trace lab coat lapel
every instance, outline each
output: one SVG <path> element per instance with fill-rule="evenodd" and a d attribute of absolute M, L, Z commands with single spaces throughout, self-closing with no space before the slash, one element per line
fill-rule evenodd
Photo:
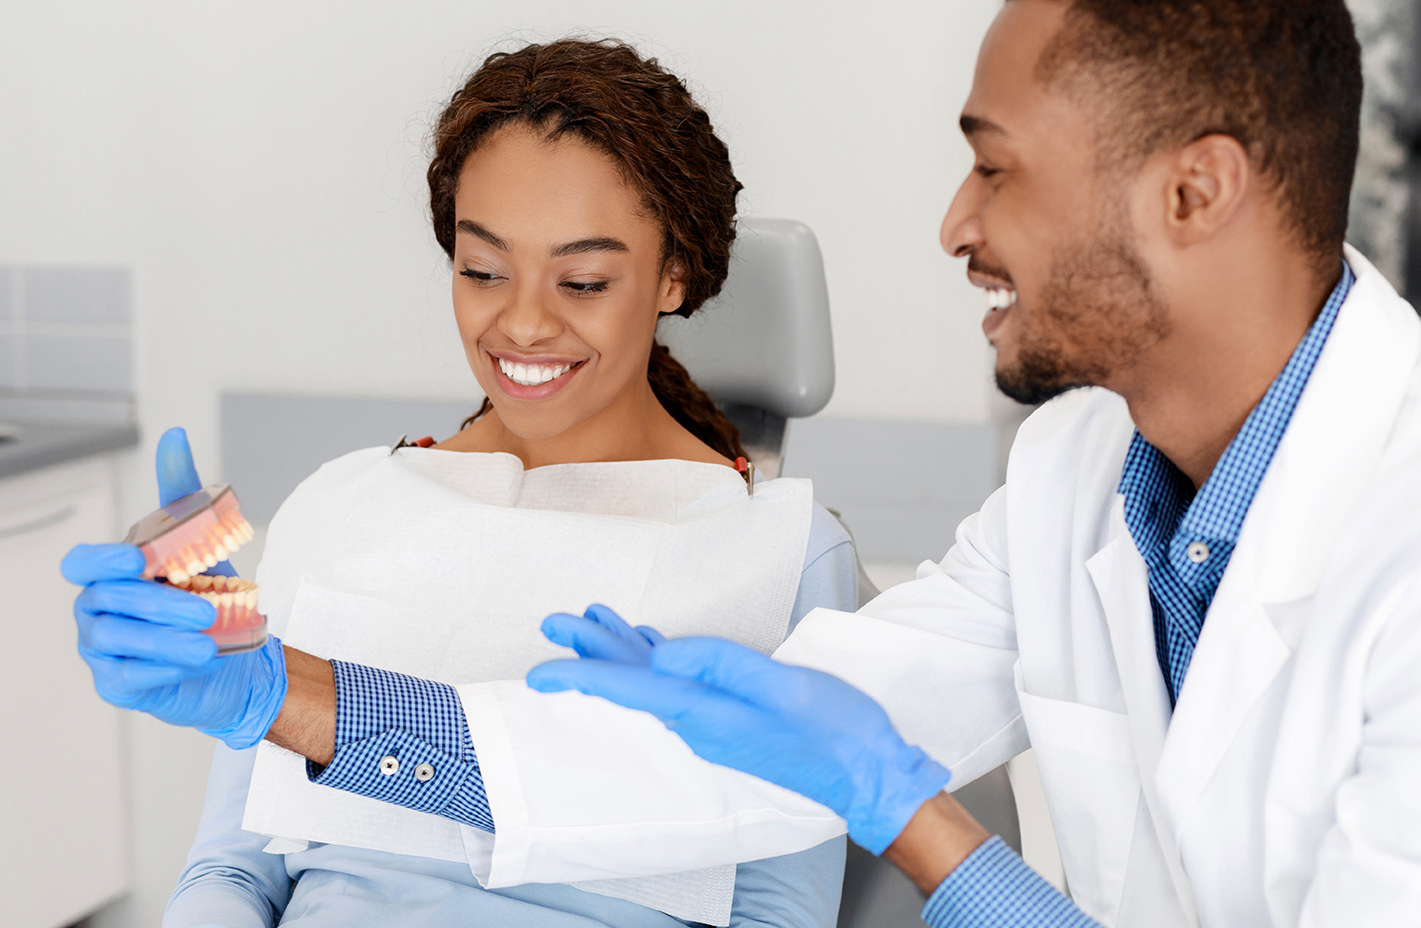
<path fill-rule="evenodd" d="M 1157 661 L 1146 565 L 1133 541 L 1124 518 L 1124 497 L 1116 494 L 1109 518 L 1108 541 L 1086 564 L 1100 599 L 1109 630 L 1114 659 L 1120 678 L 1147 809 L 1154 822 L 1161 849 L 1177 893 L 1193 920 L 1192 899 L 1179 857 L 1174 832 L 1164 812 L 1155 779 L 1170 720 L 1168 696 Z"/>
<path fill-rule="evenodd" d="M 1178 841 L 1185 844 L 1191 810 L 1230 748 L 1249 711 L 1270 688 L 1290 658 L 1301 628 L 1278 629 L 1270 615 L 1296 617 L 1307 612 L 1302 602 L 1314 594 L 1340 524 L 1352 508 L 1383 447 L 1415 365 L 1421 334 L 1414 314 L 1364 258 L 1349 248 L 1346 256 L 1358 275 L 1243 525 L 1236 548 L 1206 618 L 1160 756 L 1158 786 Z"/>

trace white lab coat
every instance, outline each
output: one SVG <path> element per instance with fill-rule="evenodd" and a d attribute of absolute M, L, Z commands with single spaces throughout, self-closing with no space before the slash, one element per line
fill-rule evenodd
<path fill-rule="evenodd" d="M 1102 390 L 1078 390 L 1046 405 L 1023 426 L 1011 453 L 1007 484 L 958 529 L 957 543 L 940 565 L 924 563 L 916 580 L 885 592 L 856 615 L 818 610 L 805 619 L 776 656 L 833 671 L 881 700 L 905 736 L 951 767 L 959 785 L 1033 746 L 1074 900 L 1107 926 L 1316 926 L 1421 924 L 1421 341 L 1421 320 L 1363 257 L 1347 250 L 1357 278 L 1250 510 L 1208 615 L 1173 715 L 1157 662 L 1145 565 L 1129 535 L 1117 486 L 1133 427 L 1122 399 Z M 641 787 L 659 796 L 653 807 L 610 809 L 568 777 L 558 805 L 566 827 L 543 817 L 538 835 L 507 835 L 534 864 L 527 878 L 557 875 L 562 850 L 583 823 L 563 812 L 590 803 L 603 827 L 621 817 L 638 841 L 606 842 L 599 853 L 625 872 L 654 872 L 656 846 L 675 846 L 679 865 L 710 866 L 747 847 L 777 854 L 823 840 L 824 824 L 811 810 L 767 802 L 731 811 L 680 785 L 668 765 Z M 505 780 L 518 763 L 556 762 L 551 725 L 479 756 L 491 786 Z M 501 695 L 508 725 L 538 696 L 509 689 Z M 500 804 L 510 790 L 489 789 L 501 840 Z M 738 815 L 738 831 L 707 827 Z"/>

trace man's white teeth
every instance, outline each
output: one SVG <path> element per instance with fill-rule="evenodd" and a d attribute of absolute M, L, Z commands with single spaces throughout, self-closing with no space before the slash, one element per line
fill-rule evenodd
<path fill-rule="evenodd" d="M 984 289 L 984 298 L 988 309 L 994 310 L 1005 309 L 1015 304 L 1017 297 L 1016 291 L 1012 289 L 990 287 Z"/>
<path fill-rule="evenodd" d="M 541 365 L 514 363 L 501 358 L 497 361 L 501 370 L 511 381 L 524 386 L 534 386 L 549 382 L 567 372 L 574 365 L 568 364 L 560 364 L 548 366 Z"/>

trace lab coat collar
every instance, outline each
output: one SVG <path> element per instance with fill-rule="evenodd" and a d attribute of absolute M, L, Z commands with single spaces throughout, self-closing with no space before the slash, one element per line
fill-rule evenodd
<path fill-rule="evenodd" d="M 1336 538 L 1382 452 L 1421 351 L 1421 321 L 1368 261 L 1349 246 L 1345 254 L 1357 277 L 1244 522 L 1232 558 L 1211 604 L 1159 757 L 1158 788 L 1178 842 L 1186 843 L 1188 814 L 1258 700 L 1264 695 L 1290 658 L 1301 628 L 1278 629 L 1271 616 L 1299 615 L 1298 608 L 1282 608 L 1314 595 Z M 1150 610 L 1143 608 L 1140 621 L 1149 624 Z M 1155 670 L 1152 649 L 1147 659 Z"/>

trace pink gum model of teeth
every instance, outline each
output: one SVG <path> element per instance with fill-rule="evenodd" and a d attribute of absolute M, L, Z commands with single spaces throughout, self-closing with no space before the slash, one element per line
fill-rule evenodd
<path fill-rule="evenodd" d="M 151 513 L 130 529 L 125 542 L 139 546 L 145 556 L 144 578 L 163 577 L 177 585 L 226 559 L 255 536 L 251 526 L 241 514 L 237 497 L 228 484 L 209 486 L 181 498 Z"/>
<path fill-rule="evenodd" d="M 213 605 L 217 613 L 216 621 L 205 632 L 217 641 L 219 655 L 258 648 L 266 642 L 265 618 L 257 611 L 258 587 L 256 583 L 236 577 L 198 575 L 171 585 L 200 597 Z"/>
<path fill-rule="evenodd" d="M 241 578 L 203 575 L 203 571 L 217 565 L 255 536 L 252 528 L 240 512 L 238 499 L 229 485 L 211 485 L 181 498 L 149 514 L 131 528 L 125 542 L 138 546 L 145 556 L 144 578 L 165 577 L 171 585 L 209 600 L 217 610 L 217 619 L 206 632 L 217 642 L 219 655 L 259 649 L 267 641 L 266 620 L 257 609 L 257 585 Z"/>

